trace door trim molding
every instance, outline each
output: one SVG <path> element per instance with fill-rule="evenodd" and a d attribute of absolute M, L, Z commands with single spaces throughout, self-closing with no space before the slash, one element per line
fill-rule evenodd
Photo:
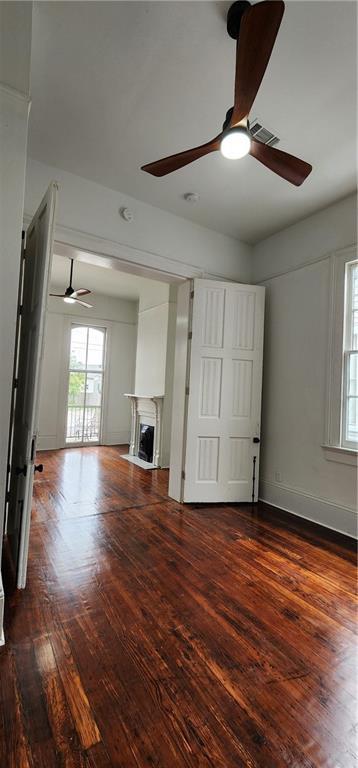
<path fill-rule="evenodd" d="M 112 264 L 113 268 L 122 271 L 141 275 L 150 279 L 160 279 L 166 282 L 179 282 L 183 280 L 196 278 L 211 279 L 230 282 L 238 282 L 238 275 L 218 272 L 208 272 L 194 264 L 182 261 L 169 255 L 164 255 L 158 252 L 143 249 L 118 240 L 113 240 L 78 229 L 57 223 L 55 230 L 55 251 L 57 255 L 69 258 L 73 257 L 85 262 L 96 265 L 107 258 L 107 266 Z M 32 217 L 30 211 L 24 211 L 24 226 L 28 224 Z M 246 284 L 245 279 L 240 279 L 240 284 Z"/>
<path fill-rule="evenodd" d="M 143 275 L 150 278 L 154 270 L 157 280 L 160 274 L 165 282 L 171 282 L 176 278 L 182 279 L 204 276 L 203 271 L 193 265 L 178 260 L 168 256 L 164 256 L 156 252 L 141 249 L 120 241 L 115 241 L 74 228 L 57 224 L 55 234 L 55 250 L 58 255 L 69 256 L 69 249 L 76 251 L 76 257 L 88 263 L 98 264 L 98 259 L 112 259 L 118 269 L 132 273 L 137 268 Z M 31 214 L 25 211 L 23 220 L 27 224 L 31 219 Z M 218 279 L 224 279 L 221 275 Z M 91 260 L 91 255 L 95 261 Z"/>

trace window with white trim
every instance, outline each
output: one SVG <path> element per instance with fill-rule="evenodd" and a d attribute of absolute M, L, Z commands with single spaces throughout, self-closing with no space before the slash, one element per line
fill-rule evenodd
<path fill-rule="evenodd" d="M 346 264 L 345 271 L 344 331 L 343 358 L 342 415 L 342 445 L 348 448 L 358 449 L 358 260 Z"/>
<path fill-rule="evenodd" d="M 330 309 L 328 321 L 328 344 L 325 430 L 323 446 L 327 459 L 357 466 L 358 453 L 358 283 L 358 269 L 357 246 L 354 245 L 331 254 L 330 259 L 331 288 L 330 297 Z"/>

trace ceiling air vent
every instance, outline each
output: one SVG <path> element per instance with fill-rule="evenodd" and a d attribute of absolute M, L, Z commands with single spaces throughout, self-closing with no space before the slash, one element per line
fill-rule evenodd
<path fill-rule="evenodd" d="M 263 143 L 271 146 L 275 145 L 279 142 L 279 138 L 267 129 L 256 119 L 250 123 L 250 131 L 253 137 Z"/>

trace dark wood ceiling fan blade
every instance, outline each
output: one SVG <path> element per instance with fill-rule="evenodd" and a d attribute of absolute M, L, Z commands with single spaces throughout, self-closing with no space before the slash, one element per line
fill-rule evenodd
<path fill-rule="evenodd" d="M 91 293 L 91 290 L 82 288 L 75 290 L 71 295 L 72 298 L 77 298 L 77 297 L 86 295 Z"/>
<path fill-rule="evenodd" d="M 53 297 L 65 298 L 66 294 L 58 294 L 50 293 L 49 295 Z"/>
<path fill-rule="evenodd" d="M 271 170 L 286 180 L 297 186 L 301 186 L 312 170 L 312 166 L 308 163 L 285 152 L 252 139 L 250 153 L 254 157 Z"/>
<path fill-rule="evenodd" d="M 284 2 L 280 0 L 266 0 L 250 7 L 242 16 L 237 44 L 234 109 L 230 125 L 236 124 L 248 115 L 256 96 L 268 64 L 284 12 Z"/>
<path fill-rule="evenodd" d="M 210 141 L 202 145 L 162 159 L 152 163 L 142 166 L 141 170 L 158 177 L 161 177 L 166 175 L 193 162 L 203 156 L 211 152 L 218 150 L 220 146 L 220 141 L 222 134 L 220 134 Z"/>

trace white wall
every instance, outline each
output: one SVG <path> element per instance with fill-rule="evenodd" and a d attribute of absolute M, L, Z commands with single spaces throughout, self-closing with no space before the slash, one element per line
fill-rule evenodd
<path fill-rule="evenodd" d="M 33 214 L 50 180 L 56 179 L 60 184 L 58 222 L 56 239 L 90 250 L 124 257 L 129 263 L 160 266 L 165 271 L 186 276 L 192 276 L 192 269 L 196 270 L 196 277 L 203 273 L 249 282 L 251 274 L 251 246 L 203 227 L 85 179 L 29 159 L 27 168 L 25 210 L 27 214 Z M 124 205 L 133 211 L 135 219 L 131 224 L 124 222 L 117 211 Z M 96 248 L 88 239 L 89 234 L 97 238 Z"/>
<path fill-rule="evenodd" d="M 0 2 L 0 83 L 28 96 L 29 91 L 30 77 L 30 65 L 32 30 L 32 2 Z"/>
<path fill-rule="evenodd" d="M 158 283 L 153 289 L 153 285 L 149 286 L 149 290 L 141 293 L 139 305 L 135 381 L 135 393 L 145 395 L 164 395 L 161 460 L 162 466 L 169 466 L 172 399 L 176 312 L 176 288 L 163 283 Z"/>
<path fill-rule="evenodd" d="M 28 89 L 30 66 L 32 7 L 32 2 L 15 3 L 0 3 L 0 233 L 0 269 L 1 273 L 0 290 L 0 447 L 0 563 L 1 557 L 5 496 L 8 441 L 14 350 L 23 212 L 29 102 Z M 3 609 L 4 599 L 0 572 L 0 645 L 3 640 Z"/>
<path fill-rule="evenodd" d="M 144 295 L 140 299 L 139 305 L 135 383 L 135 394 L 147 394 L 160 395 L 165 393 L 166 356 L 169 302 L 169 285 L 159 284 L 163 289 L 157 297 Z"/>
<path fill-rule="evenodd" d="M 63 302 L 54 298 L 49 298 L 46 327 L 42 382 L 41 387 L 38 449 L 60 448 L 64 446 L 64 409 L 66 397 L 66 366 L 68 365 L 66 344 L 69 322 L 78 320 L 107 328 L 107 357 L 103 420 L 102 442 L 109 445 L 129 442 L 130 426 L 130 408 L 127 399 L 123 397 L 123 393 L 133 390 L 135 365 L 137 322 L 137 302 L 93 294 L 90 299 L 94 309 L 86 310 Z"/>
<path fill-rule="evenodd" d="M 329 253 L 356 242 L 356 200 L 354 195 L 273 236 L 255 246 L 253 262 L 255 281 L 266 286 L 266 307 L 261 469 L 261 497 L 269 502 L 352 535 L 355 533 L 357 501 L 357 467 L 328 460 L 322 447 L 324 432 L 330 286 Z"/>

